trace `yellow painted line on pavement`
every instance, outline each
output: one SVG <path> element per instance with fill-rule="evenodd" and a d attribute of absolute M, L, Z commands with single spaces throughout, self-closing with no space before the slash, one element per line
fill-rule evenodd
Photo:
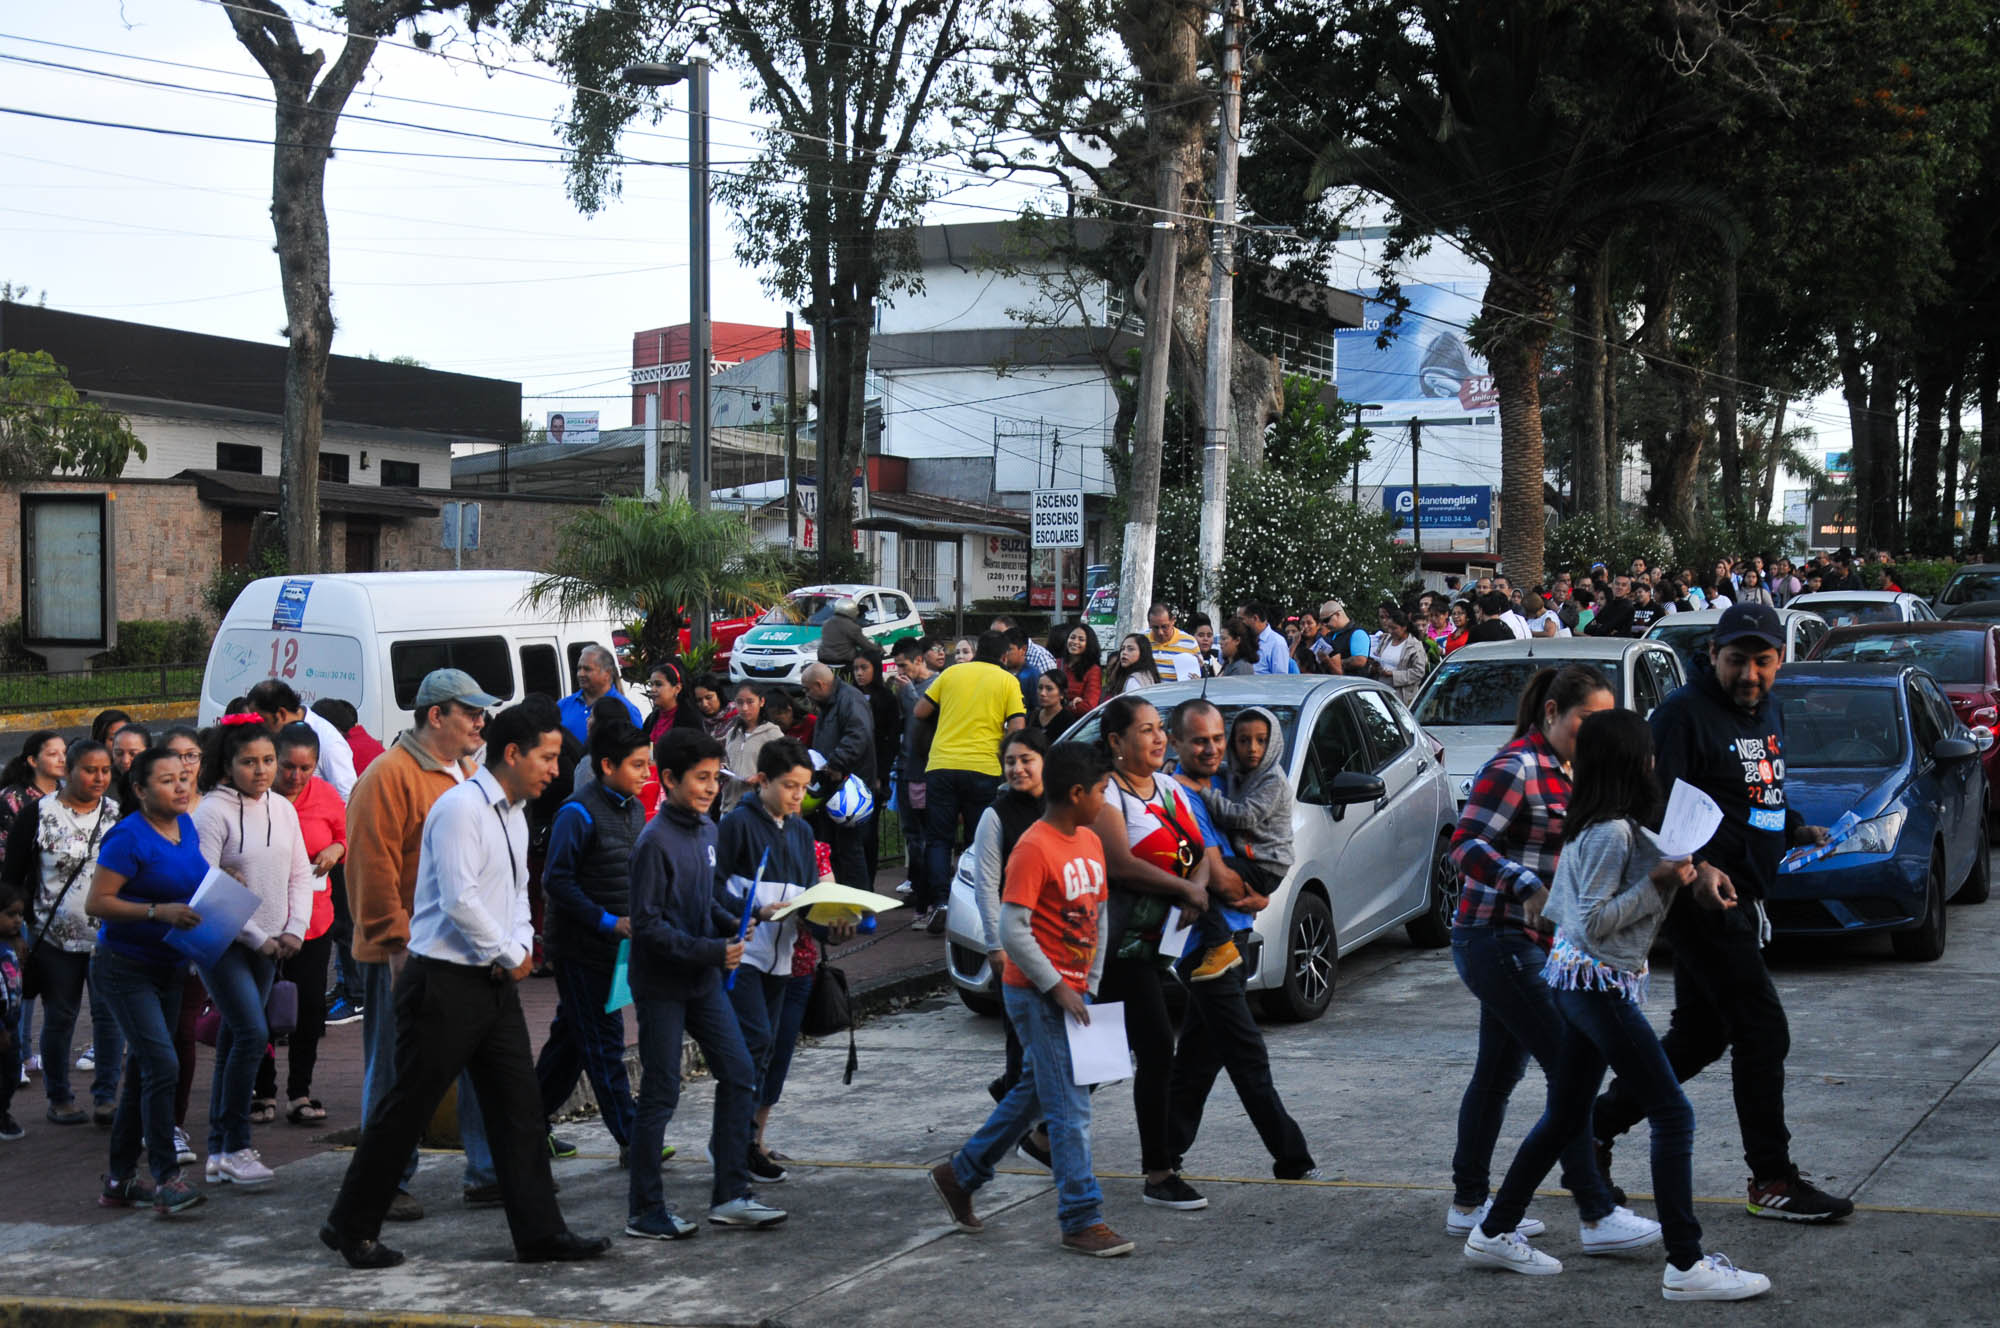
<path fill-rule="evenodd" d="M 299 1307 L 294 1305 L 217 1304 L 58 1297 L 19 1297 L 0 1300 L 0 1328 L 252 1328 L 281 1324 L 288 1328 L 326 1328 L 412 1325 L 418 1328 L 618 1328 L 637 1328 L 641 1325 L 604 1321 L 527 1315 Z M 657 1323 L 643 1328 L 669 1328 Z"/>
<path fill-rule="evenodd" d="M 82 707 L 72 707 L 39 711 L 25 710 L 0 713 L 0 728 L 9 731 L 29 731 L 41 728 L 62 728 L 86 726 L 92 723 L 96 715 L 110 706 L 100 704 Z M 130 704 L 114 707 L 123 710 L 135 720 L 142 723 L 178 717 L 189 713 L 200 703 L 197 696 L 172 701 Z"/>

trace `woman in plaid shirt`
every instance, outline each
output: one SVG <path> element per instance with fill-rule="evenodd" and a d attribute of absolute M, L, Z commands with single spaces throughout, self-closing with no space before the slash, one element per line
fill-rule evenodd
<path fill-rule="evenodd" d="M 1551 1075 L 1567 1033 L 1541 974 L 1551 936 L 1539 915 L 1556 868 L 1571 785 L 1567 769 L 1578 728 L 1587 716 L 1617 704 L 1604 674 L 1591 666 L 1574 665 L 1537 672 L 1523 695 L 1514 736 L 1478 774 L 1451 843 L 1450 857 L 1463 882 L 1451 943 L 1457 972 L 1480 1003 L 1477 1059 L 1460 1107 L 1453 1167 L 1454 1197 L 1445 1222 L 1449 1234 L 1464 1236 L 1480 1221 L 1490 1200 L 1490 1163 L 1511 1092 L 1521 1078 L 1530 1054 Z M 1587 1234 L 1617 1207 L 1596 1160 L 1587 1128 L 1562 1154 L 1562 1183 L 1575 1197 Z M 1523 1238 L 1539 1234 L 1544 1225 L 1530 1217 L 1517 1228 Z"/>

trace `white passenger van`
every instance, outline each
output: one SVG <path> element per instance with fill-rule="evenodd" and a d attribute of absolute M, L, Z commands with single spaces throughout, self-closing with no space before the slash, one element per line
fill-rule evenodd
<path fill-rule="evenodd" d="M 385 745 L 414 722 L 413 700 L 424 675 L 438 668 L 461 668 L 505 705 L 537 691 L 558 699 L 576 690 L 575 665 L 584 646 L 595 644 L 612 649 L 614 621 L 609 608 L 587 619 L 562 620 L 527 605 L 525 595 L 536 574 L 524 571 L 427 571 L 262 578 L 243 589 L 217 631 L 204 674 L 198 714 L 200 724 L 213 724 L 228 703 L 265 679 L 279 678 L 291 685 L 307 706 L 326 696 L 354 704 L 362 726 Z"/>

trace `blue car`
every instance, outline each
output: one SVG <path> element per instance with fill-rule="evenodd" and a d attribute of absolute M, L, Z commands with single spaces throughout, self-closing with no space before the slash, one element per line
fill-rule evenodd
<path fill-rule="evenodd" d="M 1805 662 L 1785 666 L 1773 692 L 1783 713 L 1786 799 L 1810 824 L 1830 826 L 1851 810 L 1861 824 L 1829 854 L 1795 872 L 1781 872 L 1767 905 L 1774 932 L 1799 937 L 1887 931 L 1898 957 L 1926 962 L 1942 956 L 1947 935 L 1946 899 L 1981 902 L 1988 893 L 1988 853 L 1983 831 L 1987 791 L 1981 753 L 1994 742 L 1992 732 L 1962 725 L 1939 685 L 1928 673 L 1909 665 Z"/>

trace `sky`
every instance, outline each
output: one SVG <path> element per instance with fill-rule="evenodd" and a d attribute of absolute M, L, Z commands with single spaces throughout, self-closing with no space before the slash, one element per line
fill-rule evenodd
<path fill-rule="evenodd" d="M 582 216 L 567 196 L 555 129 L 570 96 L 559 76 L 520 50 L 454 39 L 418 51 L 405 33 L 383 44 L 343 119 L 327 176 L 337 353 L 413 357 L 435 368 L 520 381 L 525 415 L 600 410 L 603 428 L 631 423 L 628 383 L 633 333 L 686 320 L 689 278 L 685 91 L 673 88 L 667 119 L 627 130 L 622 151 L 658 164 L 626 167 L 621 192 L 596 216 Z M 222 0 L 10 0 L 0 13 L 0 278 L 45 293 L 50 307 L 226 336 L 281 343 L 284 316 L 269 218 L 272 125 L 268 80 L 233 35 Z M 715 321 L 782 324 L 784 308 L 734 255 L 738 232 L 719 207 L 710 273 Z M 755 153 L 750 92 L 719 69 L 711 81 L 711 160 L 722 169 Z M 1063 201 L 1041 186 L 954 179 L 955 191 L 929 213 L 932 221 L 994 220 L 1034 197 L 1051 209 Z M 1846 422 L 1836 397 L 1794 407 L 1794 422 L 1818 428 L 1826 449 L 1846 448 Z M 1470 265 L 1436 253 L 1411 280 L 1452 280 Z M 1345 288 L 1372 286 L 1376 280 L 1359 257 L 1329 277 Z M 337 54 L 337 34 L 301 30 L 307 44 Z M 177 131 L 174 135 L 78 123 L 78 119 Z"/>
<path fill-rule="evenodd" d="M 677 87 L 668 119 L 627 130 L 623 151 L 664 165 L 627 167 L 621 195 L 595 216 L 582 216 L 567 196 L 554 126 L 570 96 L 560 78 L 519 51 L 452 42 L 422 53 L 404 35 L 382 46 L 344 116 L 327 176 L 337 354 L 415 357 L 431 367 L 521 381 L 525 415 L 600 409 L 604 428 L 631 423 L 628 380 L 633 332 L 686 321 L 689 286 L 685 91 Z M 252 340 L 282 342 L 284 314 L 269 216 L 272 118 L 269 81 L 234 36 L 221 0 L 12 0 L 0 12 L 0 156 L 0 280 L 28 286 L 52 308 Z M 718 207 L 711 265 L 712 317 L 718 321 L 782 324 L 785 309 L 733 255 L 738 234 Z M 719 168 L 754 153 L 750 95 L 725 70 L 711 77 L 711 159 Z M 1032 191 L 978 183 L 936 213 L 939 220 L 992 219 Z M 48 114 L 260 141 L 232 143 L 64 122 Z M 335 56 L 341 37 L 302 29 L 302 40 Z M 496 135 L 549 150 L 480 141 L 437 130 Z M 398 154 L 525 158 L 530 161 L 460 160 Z"/>

